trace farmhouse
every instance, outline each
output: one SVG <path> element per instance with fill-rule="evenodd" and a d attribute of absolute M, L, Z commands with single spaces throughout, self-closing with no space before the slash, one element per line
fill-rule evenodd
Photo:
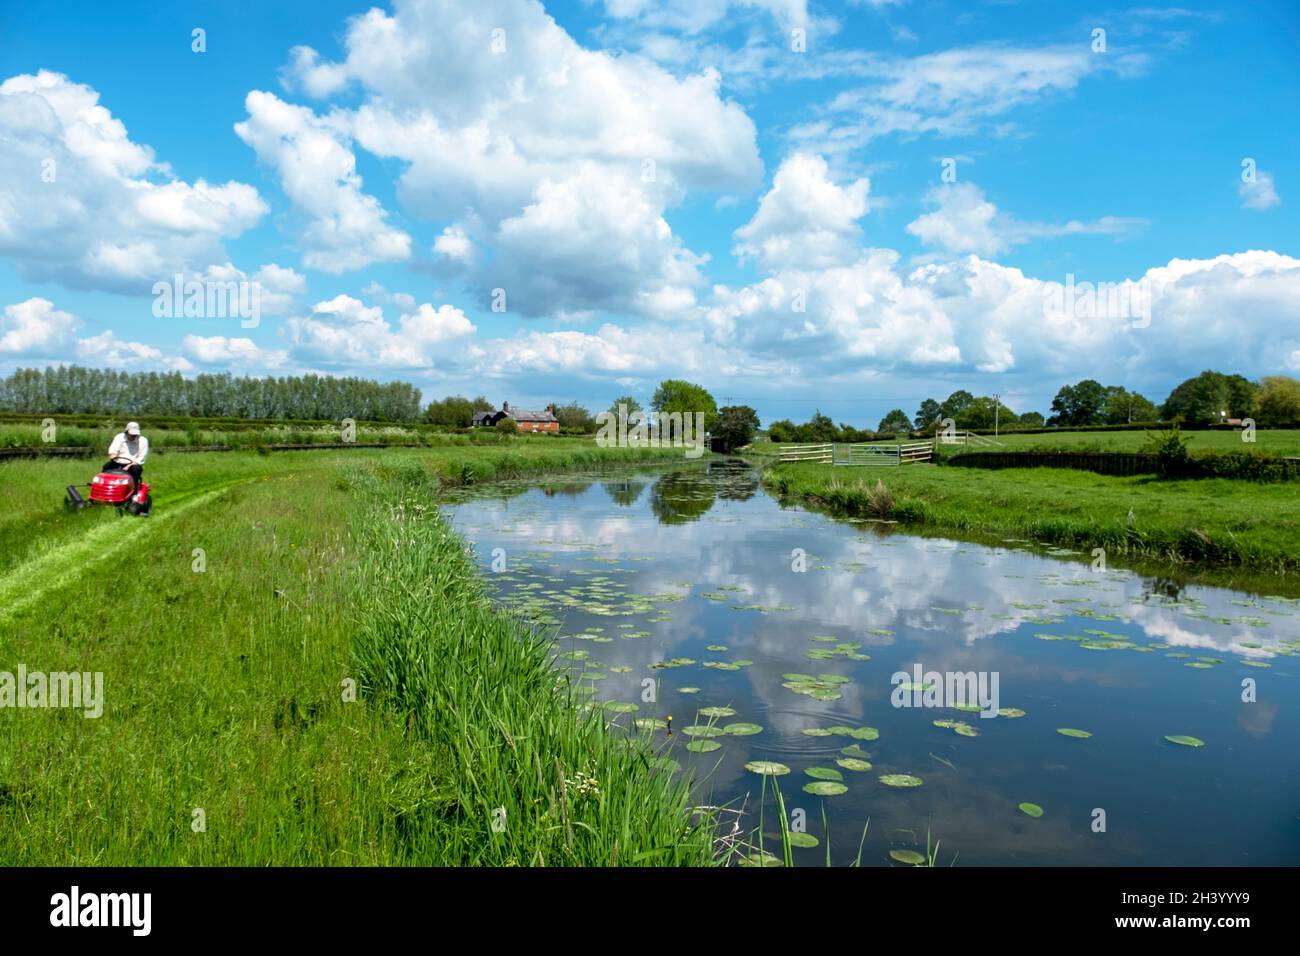
<path fill-rule="evenodd" d="M 515 422 L 519 430 L 529 432 L 546 432 L 559 433 L 559 423 L 554 414 L 553 404 L 541 411 L 533 411 L 517 408 L 511 408 L 508 402 L 503 402 L 501 410 L 497 411 L 476 413 L 473 418 L 473 425 L 477 427 L 492 427 L 507 418 Z"/>

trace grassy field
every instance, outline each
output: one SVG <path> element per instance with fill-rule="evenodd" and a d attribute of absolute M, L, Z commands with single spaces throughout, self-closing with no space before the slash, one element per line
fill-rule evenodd
<path fill-rule="evenodd" d="M 1010 450 L 1029 449 L 1062 450 L 1140 451 L 1147 438 L 1148 432 L 1138 431 L 1071 432 L 1024 434 L 1001 434 L 996 440 L 1001 442 Z M 1188 449 L 1194 454 L 1201 451 L 1245 451 L 1259 453 L 1287 455 L 1300 455 L 1300 429 L 1258 429 L 1253 443 L 1244 442 L 1240 432 L 1225 430 L 1182 432 L 1188 440 Z M 949 446 L 950 451 L 965 450 L 963 446 Z"/>
<path fill-rule="evenodd" d="M 1145 430 L 1131 431 L 1067 431 L 1026 434 L 1001 434 L 996 440 L 1004 444 L 1007 450 L 1027 450 L 1118 451 L 1139 452 L 1149 436 Z M 1240 432 L 1224 430 L 1183 432 L 1192 453 L 1204 451 L 1242 451 L 1293 456 L 1300 455 L 1300 429 L 1258 429 L 1253 443 L 1244 442 Z M 990 450 L 994 448 L 959 445 L 945 445 L 940 447 L 941 454 L 949 455 L 969 451 Z M 754 443 L 753 450 L 760 455 L 776 455 L 781 444 L 762 441 Z"/>
<path fill-rule="evenodd" d="M 89 479 L 87 463 L 58 460 L 0 462 L 0 486 L 8 506 L 0 522 L 0 670 L 102 672 L 103 715 L 92 719 L 71 708 L 0 709 L 0 863 L 7 865 L 425 864 L 564 865 L 711 863 L 714 855 L 710 828 L 690 828 L 687 791 L 647 763 L 651 743 L 619 737 L 557 689 L 544 640 L 489 607 L 463 545 L 436 513 L 437 485 L 645 460 L 655 453 L 596 449 L 591 442 L 552 440 L 482 448 L 177 456 L 152 459 L 145 473 L 156 489 L 154 517 L 134 520 L 101 509 L 65 515 L 59 502 L 64 485 Z"/>
<path fill-rule="evenodd" d="M 1086 551 L 1103 547 L 1110 559 L 1153 560 L 1197 567 L 1246 569 L 1255 574 L 1294 581 L 1300 570 L 1300 496 L 1294 483 L 1262 484 L 1228 480 L 1162 481 L 1147 477 L 1109 477 L 1082 471 L 1055 469 L 1022 469 L 995 471 L 923 465 L 897 467 L 851 468 L 812 464 L 774 464 L 764 472 L 764 483 L 777 493 L 808 500 L 843 514 L 890 519 L 911 525 L 975 537 L 1031 539 Z M 884 482 L 885 493 L 876 491 L 876 481 Z"/>

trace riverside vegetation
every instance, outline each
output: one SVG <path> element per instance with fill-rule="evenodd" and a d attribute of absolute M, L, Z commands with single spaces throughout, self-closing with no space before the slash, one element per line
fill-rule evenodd
<path fill-rule="evenodd" d="M 922 465 L 870 471 L 815 464 L 775 464 L 764 471 L 764 484 L 780 495 L 803 499 L 846 515 L 875 518 L 966 536 L 1026 539 L 1085 550 L 1103 548 L 1108 557 L 1156 561 L 1205 568 L 1235 568 L 1272 576 L 1300 574 L 1300 492 L 1295 482 L 1260 483 L 1229 479 L 1165 480 L 1149 476 L 1111 477 L 1075 470 L 1046 468 L 991 470 Z"/>
<path fill-rule="evenodd" d="M 57 503 L 63 485 L 87 480 L 85 461 L 15 461 L 0 465 L 0 484 L 10 505 L 0 522 L 0 659 L 36 670 L 103 672 L 105 713 L 95 720 L 68 709 L 0 710 L 0 860 L 7 865 L 326 865 L 363 864 L 506 865 L 707 864 L 716 861 L 710 814 L 692 812 L 687 784 L 653 768 L 653 740 L 608 730 L 598 713 L 579 708 L 551 671 L 546 637 L 490 605 L 461 539 L 450 532 L 434 503 L 437 486 L 666 458 L 670 451 L 597 449 L 589 442 L 519 440 L 505 446 L 415 450 L 165 456 L 150 462 L 158 505 L 148 521 L 120 518 L 107 509 L 65 514 Z"/>

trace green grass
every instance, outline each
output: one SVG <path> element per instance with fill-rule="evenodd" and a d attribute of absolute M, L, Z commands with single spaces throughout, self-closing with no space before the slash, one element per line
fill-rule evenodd
<path fill-rule="evenodd" d="M 246 452 L 151 455 L 145 467 L 145 480 L 153 487 L 158 516 L 166 515 L 168 506 L 231 481 L 260 480 L 326 468 L 348 470 L 387 455 L 413 458 L 423 463 L 444 484 L 474 483 L 548 472 L 600 467 L 633 461 L 681 459 L 682 449 L 634 449 L 600 448 L 590 439 L 518 437 L 502 443 L 479 444 L 456 440 L 425 449 L 378 450 L 374 449 L 290 451 L 261 454 Z M 93 508 L 73 515 L 61 506 L 67 484 L 86 485 L 102 460 L 44 459 L 0 459 L 0 491 L 6 506 L 0 510 L 0 575 L 84 535 L 89 527 L 119 520 L 114 510 Z"/>
<path fill-rule="evenodd" d="M 12 506 L 1 527 L 0 670 L 103 672 L 105 711 L 97 720 L 66 709 L 0 710 L 0 859 L 8 865 L 701 864 L 714 861 L 709 819 L 693 829 L 685 787 L 648 769 L 649 742 L 629 741 L 574 705 L 548 666 L 546 640 L 490 607 L 462 542 L 436 513 L 438 484 L 585 467 L 632 459 L 635 454 L 560 442 L 420 451 L 197 455 L 158 458 L 146 472 L 158 489 L 153 518 L 133 519 L 98 510 L 64 515 L 58 502 L 62 485 L 85 478 L 85 462 L 35 461 L 0 463 L 0 486 Z M 349 680 L 358 683 L 357 700 L 345 700 Z M 197 573 L 195 551 L 202 548 L 206 569 Z"/>
<path fill-rule="evenodd" d="M 339 443 L 342 439 L 341 425 L 298 426 L 280 425 L 233 429 L 196 428 L 190 429 L 151 429 L 146 425 L 144 429 L 153 451 L 165 451 L 169 448 L 234 445 Z M 113 425 L 98 427 L 63 424 L 54 430 L 54 447 L 89 446 L 106 454 L 108 446 L 125 424 L 125 419 Z M 445 436 L 400 425 L 375 425 L 361 424 L 356 427 L 355 438 L 357 442 L 413 445 L 436 441 Z M 40 424 L 0 422 L 0 448 L 46 447 Z"/>
<path fill-rule="evenodd" d="M 1072 432 L 1021 434 L 1001 434 L 996 440 L 1001 442 L 1010 450 L 1029 449 L 1060 450 L 1141 451 L 1149 432 L 1137 430 L 1132 431 Z M 1204 451 L 1242 451 L 1258 453 L 1300 456 L 1300 429 L 1257 429 L 1254 443 L 1243 442 L 1241 433 L 1228 430 L 1198 431 L 1186 431 L 1182 433 L 1188 440 L 1188 448 L 1193 454 Z M 947 446 L 948 453 L 966 450 L 965 446 Z"/>
<path fill-rule="evenodd" d="M 991 539 L 1026 538 L 1089 552 L 1096 547 L 1105 549 L 1108 559 L 1153 560 L 1208 568 L 1241 568 L 1260 574 L 1292 578 L 1300 572 L 1300 496 L 1293 485 L 1283 483 L 1267 485 L 1233 480 L 1161 481 L 1147 477 L 1109 477 L 1082 471 L 1055 469 L 985 470 L 922 465 L 895 467 L 855 468 L 809 464 L 774 464 L 764 472 L 764 484 L 781 494 L 802 498 L 845 515 L 885 518 L 921 528 Z M 885 484 L 888 495 L 873 495 L 877 480 Z"/>
<path fill-rule="evenodd" d="M 329 444 L 342 442 L 343 436 L 341 423 L 232 423 L 228 425 L 196 423 L 186 428 L 171 422 L 167 427 L 153 427 L 146 418 L 141 427 L 150 442 L 151 450 L 187 449 L 211 446 L 253 446 L 280 444 Z M 353 439 L 356 443 L 402 446 L 495 445 L 504 441 L 558 443 L 586 439 L 544 435 L 521 434 L 503 437 L 493 429 L 478 429 L 462 432 L 440 431 L 426 424 L 374 423 L 357 423 Z M 89 447 L 105 455 L 112 440 L 124 427 L 126 418 L 108 419 L 99 424 L 67 423 L 56 417 L 57 426 L 47 444 L 45 430 L 39 422 L 0 420 L 0 448 Z"/>
<path fill-rule="evenodd" d="M 1067 431 L 1026 434 L 1001 434 L 996 440 L 1003 443 L 1007 450 L 1023 450 L 1027 449 L 1089 451 L 1141 451 L 1149 432 L 1140 429 L 1129 431 Z M 1205 451 L 1236 451 L 1293 456 L 1300 455 L 1300 429 L 1257 429 L 1254 443 L 1243 442 L 1241 433 L 1229 430 L 1187 431 L 1182 433 L 1189 441 L 1189 449 L 1193 454 Z M 941 446 L 940 453 L 948 455 L 969 451 L 996 450 L 995 446 L 969 446 L 958 444 Z M 781 443 L 762 441 L 754 443 L 753 452 L 759 456 L 776 456 Z M 916 441 L 904 438 L 903 442 Z"/>

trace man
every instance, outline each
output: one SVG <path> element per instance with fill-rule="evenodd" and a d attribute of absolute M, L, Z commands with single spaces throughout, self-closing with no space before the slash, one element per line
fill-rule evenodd
<path fill-rule="evenodd" d="M 140 484 L 143 465 L 147 456 L 149 444 L 147 439 L 140 432 L 140 425 L 133 421 L 128 423 L 124 432 L 115 436 L 108 451 L 109 459 L 103 470 L 124 470 L 132 476 L 136 489 Z"/>

